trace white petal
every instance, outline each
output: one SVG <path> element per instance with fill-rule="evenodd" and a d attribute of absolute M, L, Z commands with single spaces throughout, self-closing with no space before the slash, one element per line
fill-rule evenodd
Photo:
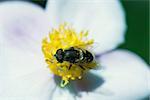
<path fill-rule="evenodd" d="M 2 49 L 0 49 L 0 99 L 3 100 L 44 100 L 49 100 L 51 91 L 55 86 L 54 82 L 52 79 L 52 74 L 49 73 L 49 69 L 47 68 L 45 63 L 43 59 L 43 56 L 39 56 L 32 54 L 28 52 L 22 52 L 22 51 L 15 48 L 10 48 L 4 45 Z"/>
<path fill-rule="evenodd" d="M 101 57 L 100 60 L 101 65 L 105 67 L 106 68 L 102 71 L 93 72 L 98 74 L 96 75 L 101 75 L 104 79 L 105 80 L 103 84 L 93 92 L 86 93 L 82 93 L 82 97 L 81 100 L 92 100 L 95 98 L 100 98 L 103 100 L 140 100 L 145 97 L 149 95 L 150 95 L 150 90 L 148 80 L 150 80 L 150 70 L 147 64 L 140 58 L 137 55 L 125 50 L 119 50 L 112 52 Z"/>
<path fill-rule="evenodd" d="M 45 35 L 46 34 L 48 34 L 49 25 L 48 24 L 48 19 L 44 11 L 41 7 L 31 3 L 20 1 L 10 1 L 6 2 L 1 2 L 0 5 L 0 23 L 1 21 L 0 28 L 0 44 L 8 45 L 19 48 L 26 51 L 26 50 L 30 51 L 34 50 L 34 52 L 37 51 L 37 48 L 40 48 L 42 39 Z"/>
<path fill-rule="evenodd" d="M 61 23 L 66 22 L 71 23 L 78 31 L 85 30 L 89 30 L 90 35 L 89 37 L 94 39 L 96 44 L 98 44 L 98 45 L 95 51 L 99 53 L 100 53 L 113 49 L 117 46 L 124 41 L 124 32 L 126 28 L 123 9 L 119 1 L 115 0 L 70 0 L 49 0 L 48 4 L 47 5 L 47 13 L 48 13 L 50 17 L 49 16 L 50 19 L 55 25 L 56 26 Z"/>
<path fill-rule="evenodd" d="M 54 0 L 49 0 L 47 1 L 48 3 L 46 5 L 46 13 L 49 19 L 50 23 L 51 26 L 54 27 L 58 27 L 59 23 L 60 25 L 59 20 L 59 14 L 58 10 L 59 12 L 58 8 L 59 10 L 59 6 L 56 2 L 58 1 Z M 61 2 L 60 0 L 59 2 Z"/>
<path fill-rule="evenodd" d="M 62 88 L 58 87 L 57 87 L 53 94 L 52 98 L 50 99 L 53 100 L 73 100 L 76 99 L 72 96 L 74 95 L 70 95 L 69 91 L 66 90 Z"/>

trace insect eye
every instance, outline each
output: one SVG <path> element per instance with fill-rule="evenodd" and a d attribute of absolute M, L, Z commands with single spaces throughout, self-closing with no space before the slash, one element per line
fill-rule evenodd
<path fill-rule="evenodd" d="M 59 55 L 58 58 L 61 59 L 63 58 L 62 55 Z"/>
<path fill-rule="evenodd" d="M 62 49 L 58 49 L 56 53 L 58 54 L 62 54 L 63 52 L 63 50 Z"/>

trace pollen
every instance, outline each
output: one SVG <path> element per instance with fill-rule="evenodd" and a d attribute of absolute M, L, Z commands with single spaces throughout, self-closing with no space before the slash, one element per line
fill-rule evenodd
<path fill-rule="evenodd" d="M 44 38 L 42 42 L 42 51 L 44 55 L 45 60 L 48 65 L 48 67 L 52 73 L 56 75 L 61 77 L 62 79 L 61 83 L 60 84 L 61 87 L 65 87 L 69 82 L 71 80 L 83 79 L 82 78 L 82 76 L 91 69 L 93 69 L 96 65 L 96 63 L 93 59 L 93 61 L 89 63 L 85 63 L 81 65 L 84 67 L 84 71 L 79 65 L 75 64 L 72 64 L 71 68 L 69 70 L 70 63 L 66 61 L 62 62 L 64 63 L 59 63 L 55 57 L 56 51 L 61 48 L 62 49 L 64 50 L 69 48 L 72 47 L 77 47 L 83 49 L 90 50 L 94 42 L 93 39 L 89 39 L 87 38 L 88 34 L 88 31 L 86 31 L 76 32 L 74 28 L 66 23 L 60 25 L 59 26 L 57 29 L 51 29 L 53 30 L 49 33 L 48 37 Z"/>

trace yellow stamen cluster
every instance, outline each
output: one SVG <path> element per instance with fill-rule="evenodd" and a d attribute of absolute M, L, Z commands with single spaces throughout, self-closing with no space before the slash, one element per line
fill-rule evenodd
<path fill-rule="evenodd" d="M 80 79 L 82 78 L 82 74 L 88 71 L 90 69 L 88 68 L 93 68 L 97 65 L 96 64 L 94 61 L 90 63 L 88 63 L 82 64 L 85 69 L 86 70 L 84 70 L 77 65 L 73 63 L 71 69 L 68 69 L 69 65 L 70 67 L 70 63 L 65 61 L 63 63 L 59 63 L 54 56 L 55 55 L 57 50 L 61 48 L 62 49 L 64 50 L 69 48 L 72 47 L 77 47 L 83 49 L 89 50 L 89 49 L 92 45 L 93 44 L 93 40 L 89 40 L 87 39 L 88 31 L 82 31 L 79 33 L 76 32 L 73 28 L 66 24 L 61 24 L 58 29 L 52 29 L 52 30 L 49 34 L 49 38 L 47 38 L 43 39 L 42 44 L 42 51 L 43 51 L 46 62 L 48 64 L 48 68 L 50 68 L 51 72 L 58 76 L 62 77 L 61 87 L 63 87 L 70 82 L 68 81 L 71 80 Z"/>

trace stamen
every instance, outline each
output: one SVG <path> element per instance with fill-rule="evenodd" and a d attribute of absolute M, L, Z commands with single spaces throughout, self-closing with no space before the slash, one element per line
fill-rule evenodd
<path fill-rule="evenodd" d="M 68 80 L 61 80 L 61 84 L 60 85 L 61 87 L 65 87 L 69 82 Z"/>

